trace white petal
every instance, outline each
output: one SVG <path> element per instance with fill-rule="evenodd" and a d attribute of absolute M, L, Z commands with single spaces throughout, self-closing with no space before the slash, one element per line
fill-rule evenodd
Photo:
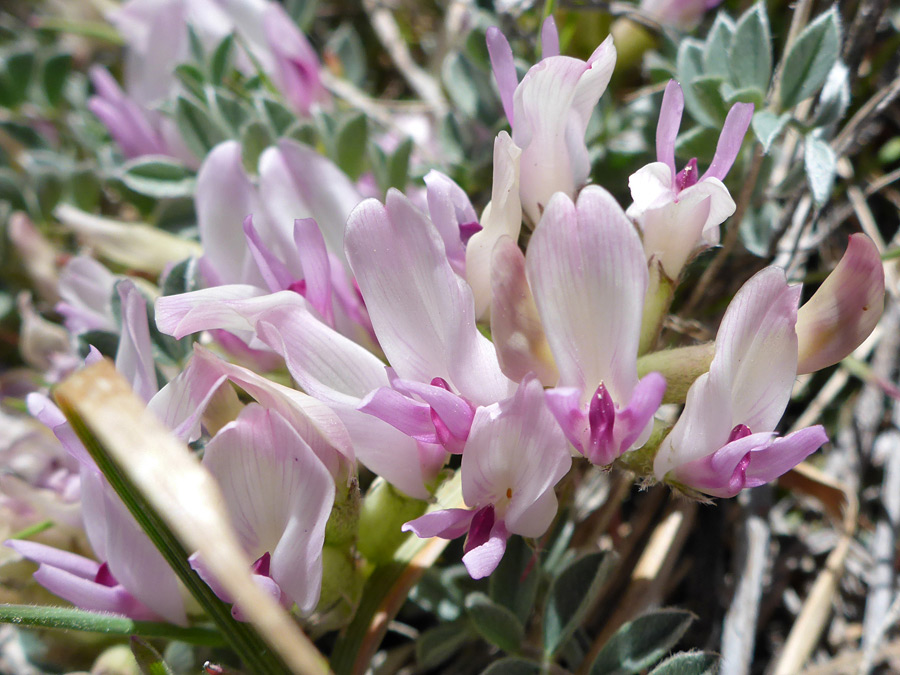
<path fill-rule="evenodd" d="M 388 193 L 386 207 L 374 200 L 367 200 L 356 209 L 350 218 L 345 242 L 347 254 L 363 296 L 378 339 L 391 365 L 402 378 L 430 382 L 435 376 L 446 379 L 475 404 L 504 399 L 510 383 L 501 373 L 492 344 L 476 328 L 471 288 L 450 268 L 440 236 L 432 223 L 399 192 L 393 190 Z"/>
<path fill-rule="evenodd" d="M 480 318 L 486 314 L 491 302 L 491 265 L 494 246 L 500 237 L 507 236 L 514 241 L 518 240 L 522 222 L 522 209 L 519 194 L 519 161 L 522 151 L 512 141 L 507 132 L 500 132 L 494 144 L 493 173 L 491 200 L 483 212 L 481 222 L 483 229 L 471 237 L 466 247 L 466 278 L 474 294 L 476 317 Z"/>
<path fill-rule="evenodd" d="M 555 195 L 531 239 L 526 259 L 527 274 L 548 340 L 560 374 L 559 386 L 580 388 L 588 398 L 602 381 L 618 404 L 627 402 L 637 381 L 636 360 L 644 297 L 648 283 L 648 272 L 640 240 L 633 227 L 611 195 L 601 188 L 589 185 L 581 193 L 576 207 L 566 195 Z"/>
<path fill-rule="evenodd" d="M 291 425 L 275 412 L 250 403 L 234 423 L 225 426 L 206 446 L 203 462 L 219 483 L 235 530 L 250 558 L 255 559 L 267 552 L 271 552 L 271 576 L 286 594 L 297 603 L 303 613 L 311 611 L 317 602 L 321 584 L 321 553 L 324 542 L 324 530 L 334 499 L 334 483 L 327 470 Z"/>

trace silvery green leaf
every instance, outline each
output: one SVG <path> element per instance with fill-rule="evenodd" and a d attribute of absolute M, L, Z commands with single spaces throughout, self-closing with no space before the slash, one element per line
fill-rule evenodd
<path fill-rule="evenodd" d="M 263 113 L 277 136 L 283 136 L 287 131 L 298 119 L 296 115 L 282 104 L 272 99 L 265 97 L 260 97 L 258 101 Z"/>
<path fill-rule="evenodd" d="M 697 126 L 679 135 L 676 140 L 676 157 L 686 160 L 695 157 L 703 164 L 708 164 L 713 158 L 719 134 L 719 130 L 708 127 Z"/>
<path fill-rule="evenodd" d="M 763 94 L 767 91 L 772 71 L 772 51 L 769 24 L 764 3 L 758 3 L 745 12 L 738 20 L 729 52 L 729 67 L 732 83 L 737 89 L 754 88 Z"/>
<path fill-rule="evenodd" d="M 368 123 L 365 113 L 360 112 L 340 120 L 335 137 L 336 155 L 335 159 L 337 164 L 352 180 L 356 180 L 365 168 L 365 151 L 367 143 Z"/>
<path fill-rule="evenodd" d="M 591 666 L 590 675 L 636 675 L 651 667 L 662 659 L 682 637 L 694 619 L 694 615 L 688 611 L 673 609 L 664 609 L 648 613 L 622 626 L 607 642 Z"/>
<path fill-rule="evenodd" d="M 474 639 L 475 636 L 468 621 L 456 621 L 448 623 L 443 623 L 422 633 L 416 641 L 416 661 L 419 666 L 426 669 L 436 668 L 456 653 L 465 643 Z"/>
<path fill-rule="evenodd" d="M 252 113 L 248 106 L 231 93 L 221 88 L 215 88 L 213 95 L 213 100 L 215 108 L 223 122 L 232 132 L 237 133 L 246 121 L 251 117 Z"/>
<path fill-rule="evenodd" d="M 508 609 L 495 603 L 485 594 L 479 592 L 469 593 L 465 603 L 467 613 L 476 631 L 488 642 L 507 652 L 517 653 L 524 638 L 524 628 L 516 616 Z"/>
<path fill-rule="evenodd" d="M 820 206 L 827 201 L 831 193 L 835 177 L 837 159 L 835 154 L 828 142 L 818 137 L 814 131 L 805 136 L 804 164 L 808 182 L 815 202 Z"/>
<path fill-rule="evenodd" d="M 3 69 L 5 73 L 6 86 L 8 87 L 10 100 L 9 107 L 16 107 L 25 100 L 28 87 L 31 81 L 35 66 L 35 57 L 33 51 L 23 51 L 6 55 L 2 60 Z"/>
<path fill-rule="evenodd" d="M 569 639 L 581 624 L 600 591 L 610 571 L 612 557 L 603 552 L 585 555 L 570 564 L 553 580 L 548 591 L 546 608 L 544 614 L 543 639 L 545 655 L 553 655 Z"/>
<path fill-rule="evenodd" d="M 772 143 L 780 134 L 787 124 L 791 117 L 789 113 L 784 113 L 781 115 L 777 115 L 767 110 L 763 110 L 754 114 L 752 119 L 751 126 L 757 138 L 763 147 L 763 152 L 767 154 Z"/>
<path fill-rule="evenodd" d="M 130 640 L 131 650 L 134 656 L 139 669 L 142 675 L 174 675 L 172 671 L 159 653 L 154 647 L 144 640 L 136 636 L 131 636 Z"/>
<path fill-rule="evenodd" d="M 270 129 L 264 122 L 258 120 L 254 120 L 244 125 L 245 126 L 241 129 L 240 138 L 242 149 L 242 159 L 245 167 L 249 173 L 255 173 L 258 165 L 258 160 L 261 155 L 274 141 Z"/>
<path fill-rule="evenodd" d="M 780 217 L 780 211 L 777 205 L 770 201 L 765 203 L 759 209 L 749 208 L 739 226 L 739 231 L 741 242 L 750 253 L 762 258 L 767 257 L 771 246 Z"/>
<path fill-rule="evenodd" d="M 44 95 L 50 105 L 55 106 L 59 103 L 62 98 L 63 89 L 68 75 L 71 69 L 72 59 L 71 54 L 63 52 L 52 55 L 44 62 L 41 76 Z"/>
<path fill-rule="evenodd" d="M 150 160 L 139 158 L 129 161 L 122 167 L 121 180 L 127 187 L 135 192 L 158 199 L 179 197 L 192 195 L 195 182 L 193 174 L 180 163 L 168 158 L 156 157 Z"/>
<path fill-rule="evenodd" d="M 201 100 L 205 98 L 205 92 L 204 88 L 205 80 L 205 76 L 202 70 L 198 66 L 191 64 L 186 63 L 177 65 L 174 71 L 174 75 L 185 88 L 192 94 Z"/>
<path fill-rule="evenodd" d="M 526 621 L 533 608 L 534 601 L 541 575 L 540 558 L 531 550 L 522 537 L 513 535 L 508 541 L 506 550 L 497 569 L 489 578 L 489 594 L 493 601 L 506 607 L 515 613 L 522 622 Z"/>
<path fill-rule="evenodd" d="M 210 60 L 210 78 L 213 83 L 221 83 L 229 71 L 231 66 L 234 42 L 234 34 L 230 32 L 219 44 L 216 48 Z"/>
<path fill-rule="evenodd" d="M 722 77 L 705 75 L 694 79 L 688 85 L 698 105 L 702 107 L 706 115 L 710 118 L 716 120 L 716 126 L 721 127 L 726 117 L 728 109 L 721 92 Z"/>
<path fill-rule="evenodd" d="M 704 76 L 703 59 L 703 43 L 691 38 L 682 41 L 678 50 L 676 70 L 678 80 L 683 83 L 689 83 Z M 699 101 L 692 87 L 686 86 L 683 90 L 687 110 L 696 121 L 706 127 L 716 127 L 720 125 L 720 121 L 715 117 L 710 115 Z"/>
<path fill-rule="evenodd" d="M 674 655 L 652 670 L 649 675 L 715 675 L 718 671 L 719 656 L 705 652 L 689 652 Z"/>
<path fill-rule="evenodd" d="M 837 11 L 834 7 L 818 17 L 803 30 L 786 55 L 780 88 L 780 101 L 783 108 L 788 109 L 816 93 L 823 84 L 840 54 L 840 26 Z"/>
<path fill-rule="evenodd" d="M 542 665 L 536 662 L 516 657 L 507 657 L 494 662 L 486 669 L 480 675 L 538 675 L 543 672 Z"/>
<path fill-rule="evenodd" d="M 336 29 L 326 43 L 325 52 L 334 55 L 339 62 L 342 76 L 357 85 L 362 86 L 365 82 L 368 69 L 365 47 L 359 34 L 350 22 L 344 22 Z"/>
<path fill-rule="evenodd" d="M 821 92 L 815 112 L 813 124 L 817 126 L 827 126 L 833 124 L 841 119 L 845 113 L 850 101 L 849 70 L 841 61 L 837 61 L 829 72 Z"/>
<path fill-rule="evenodd" d="M 735 24 L 725 11 L 720 11 L 711 27 L 704 46 L 703 55 L 703 64 L 704 72 L 709 75 L 717 75 L 723 78 L 729 78 L 729 52 L 735 29 Z"/>
<path fill-rule="evenodd" d="M 226 139 L 226 134 L 218 122 L 214 121 L 208 112 L 202 108 L 196 103 L 183 96 L 178 98 L 176 105 L 175 120 L 184 141 L 192 153 L 198 157 L 204 157 L 216 145 Z"/>
<path fill-rule="evenodd" d="M 758 110 L 764 106 L 765 100 L 764 94 L 754 88 L 746 88 L 737 90 L 723 86 L 722 91 L 725 104 L 728 109 L 736 103 L 752 103 Z"/>

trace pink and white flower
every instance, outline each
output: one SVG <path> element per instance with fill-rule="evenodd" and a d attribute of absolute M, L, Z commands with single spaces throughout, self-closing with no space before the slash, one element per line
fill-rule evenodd
<path fill-rule="evenodd" d="M 547 403 L 572 445 L 595 464 L 608 465 L 627 450 L 644 444 L 652 428 L 652 419 L 661 402 L 666 381 L 656 372 L 637 380 L 637 354 L 648 275 L 639 237 L 615 199 L 600 187 L 590 186 L 581 191 L 576 204 L 565 194 L 555 194 L 531 238 L 526 258 L 527 277 L 559 375 L 556 387 L 547 392 Z"/>
<path fill-rule="evenodd" d="M 571 458 L 561 431 L 544 403 L 543 388 L 535 377 L 527 377 L 520 385 L 513 397 L 478 409 L 473 420 L 461 465 L 462 494 L 467 508 L 434 511 L 405 524 L 402 529 L 413 532 L 420 537 L 437 537 L 452 539 L 468 533 L 462 560 L 472 578 L 477 579 L 490 575 L 498 565 L 504 553 L 508 537 L 513 533 L 528 537 L 540 537 L 551 524 L 557 512 L 557 500 L 553 488 L 571 467 Z"/>
<path fill-rule="evenodd" d="M 680 85 L 673 80 L 667 85 L 660 112 L 656 137 L 657 161 L 642 168 L 630 177 L 629 185 L 634 202 L 626 212 L 641 226 L 647 260 L 657 259 L 670 279 L 677 279 L 684 265 L 693 253 L 704 248 L 717 245 L 719 241 L 719 226 L 736 208 L 728 190 L 722 182 L 736 159 L 753 114 L 753 104 L 736 103 L 728 113 L 717 146 L 713 161 L 702 176 L 698 176 L 697 160 L 692 158 L 679 173 L 675 165 L 675 143 L 684 107 L 684 98 Z"/>
<path fill-rule="evenodd" d="M 662 444 L 654 461 L 654 472 L 657 478 L 714 496 L 731 497 L 744 488 L 757 486 L 773 480 L 795 466 L 828 440 L 821 425 L 801 429 L 784 437 L 777 437 L 774 431 L 789 401 L 798 363 L 797 310 L 801 287 L 788 286 L 783 270 L 771 266 L 752 277 L 735 296 L 724 316 L 716 338 L 716 351 L 708 372 L 700 376 L 689 389 L 684 411 Z"/>
<path fill-rule="evenodd" d="M 292 425 L 278 413 L 254 403 L 244 408 L 237 419 L 223 427 L 205 447 L 203 463 L 218 483 L 237 536 L 246 553 L 255 561 L 253 569 L 254 580 L 286 607 L 296 603 L 301 613 L 307 614 L 315 608 L 321 588 L 323 548 L 326 524 L 334 501 L 335 484 L 325 465 Z M 204 574 L 213 589 L 226 602 L 232 601 L 212 579 Z M 191 560 L 200 573 L 205 573 L 202 560 L 195 557 Z M 241 618 L 235 607 L 232 613 Z"/>
<path fill-rule="evenodd" d="M 500 30 L 492 26 L 487 32 L 487 43 L 504 110 L 512 127 L 512 140 L 521 151 L 519 189 L 523 211 L 532 223 L 536 225 L 554 193 L 563 192 L 572 199 L 589 177 L 590 163 L 584 138 L 592 112 L 608 84 L 615 64 L 616 54 L 612 38 L 607 38 L 586 61 L 559 55 L 559 39 L 552 17 L 547 17 L 542 28 L 543 59 L 529 70 L 519 83 L 511 49 Z"/>

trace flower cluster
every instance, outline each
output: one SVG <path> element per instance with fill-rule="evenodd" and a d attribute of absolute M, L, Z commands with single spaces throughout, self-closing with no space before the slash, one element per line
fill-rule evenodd
<path fill-rule="evenodd" d="M 194 198 L 200 248 L 193 288 L 146 301 L 146 283 L 114 274 L 87 255 L 69 259 L 58 281 L 59 309 L 69 333 L 90 340 L 102 331 L 117 333 L 116 368 L 174 435 L 202 451 L 202 463 L 220 486 L 230 518 L 259 586 L 300 615 L 327 614 L 338 601 L 323 593 L 323 559 L 340 558 L 362 574 L 356 561 L 358 466 L 364 467 L 421 509 L 396 527 L 419 537 L 465 538 L 463 564 L 474 579 L 495 571 L 513 534 L 536 539 L 547 533 L 559 510 L 556 488 L 574 466 L 624 467 L 695 497 L 726 497 L 776 479 L 827 443 L 822 425 L 777 435 L 796 377 L 839 362 L 867 337 L 880 317 L 885 283 L 878 251 L 865 235 L 852 235 L 843 260 L 807 304 L 780 268 L 765 268 L 746 281 L 724 313 L 714 342 L 689 348 L 703 357 L 686 360 L 680 348 L 659 349 L 661 325 L 686 267 L 702 250 L 719 245 L 719 228 L 737 207 L 724 181 L 738 158 L 754 111 L 752 103 L 735 103 L 726 116 L 713 160 L 701 175 L 696 158 L 678 170 L 674 150 L 685 100 L 675 80 L 665 87 L 656 136 L 657 159 L 630 176 L 632 203 L 625 210 L 609 191 L 592 183 L 586 130 L 617 62 L 612 36 L 585 60 L 562 55 L 552 17 L 542 27 L 542 58 L 519 79 L 511 47 L 497 27 L 487 30 L 487 48 L 511 134 L 501 130 L 494 142 L 491 199 L 479 215 L 463 188 L 440 171 L 429 171 L 423 181 L 371 197 L 370 175 L 351 178 L 315 148 L 288 137 L 274 142 L 249 163 L 239 142 L 226 139 L 201 158 L 185 147 L 160 103 L 180 86 L 170 74 L 190 49 L 189 35 L 169 28 L 188 20 L 199 43 L 213 45 L 232 32 L 242 43 L 237 73 L 261 72 L 299 116 L 329 105 L 315 52 L 278 2 L 131 1 L 111 17 L 129 43 L 124 91 L 103 68 L 92 71 L 95 94 L 89 105 L 127 159 L 166 154 L 198 168 Z M 36 577 L 45 587 L 82 608 L 185 624 L 189 610 L 175 575 L 118 498 L 59 410 L 44 394 L 31 393 L 27 407 L 60 441 L 58 491 L 80 490 L 84 527 L 97 561 L 35 542 L 11 540 L 12 549 L 41 565 Z M 59 213 L 91 241 L 127 247 L 119 225 L 70 208 Z M 459 480 L 463 504 L 424 511 L 442 482 Z M 64 339 L 45 369 L 70 370 L 83 362 Z M 163 367 L 151 335 L 192 345 Z M 233 601 L 196 554 L 190 563 L 224 601 Z M 684 405 L 676 421 L 660 412 L 664 401 Z M 104 358 L 95 346 L 83 361 Z M 47 490 L 45 471 L 35 483 Z"/>

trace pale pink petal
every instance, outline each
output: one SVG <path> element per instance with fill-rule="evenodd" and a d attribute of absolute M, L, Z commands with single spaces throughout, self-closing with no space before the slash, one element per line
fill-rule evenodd
<path fill-rule="evenodd" d="M 472 406 L 461 397 L 440 386 L 412 381 L 398 379 L 392 383 L 395 388 L 404 390 L 421 398 L 440 418 L 454 436 L 464 439 L 468 434 L 472 422 L 474 411 Z"/>
<path fill-rule="evenodd" d="M 734 476 L 744 456 L 735 458 L 735 453 L 748 451 L 754 442 L 745 439 L 772 432 L 779 421 L 788 402 L 796 374 L 797 360 L 797 339 L 795 328 L 800 287 L 789 287 L 782 269 L 770 267 L 758 273 L 743 286 L 729 305 L 717 335 L 715 354 L 708 373 L 701 375 L 690 388 L 682 415 L 662 444 L 654 462 L 654 472 L 659 480 L 672 470 L 678 476 L 682 466 L 692 473 L 679 479 L 702 481 L 697 487 L 712 494 L 724 494 L 739 484 L 738 490 L 744 487 L 743 479 Z M 748 429 L 752 436 L 733 438 L 736 429 Z M 715 481 L 724 481 L 718 492 L 710 492 Z M 728 457 L 733 459 L 733 466 L 723 464 Z"/>
<path fill-rule="evenodd" d="M 446 539 L 454 539 L 464 534 L 469 528 L 474 512 L 467 509 L 446 509 L 428 513 L 404 524 L 401 528 L 405 533 L 411 531 L 421 538 L 440 537 Z"/>
<path fill-rule="evenodd" d="M 482 213 L 481 225 L 483 229 L 471 237 L 465 249 L 465 275 L 474 295 L 476 317 L 480 318 L 486 315 L 491 303 L 491 279 L 493 249 L 500 237 L 509 237 L 514 241 L 518 240 L 522 222 L 522 209 L 519 194 L 519 162 L 521 151 L 504 130 L 494 141 L 493 174 L 491 200 Z"/>
<path fill-rule="evenodd" d="M 505 113 L 510 124 L 513 124 L 514 106 L 513 101 L 514 93 L 518 85 L 518 80 L 512 50 L 506 38 L 498 28 L 491 26 L 486 30 L 486 40 L 493 72 L 500 94 L 502 105 Z"/>
<path fill-rule="evenodd" d="M 159 297 L 155 303 L 155 319 L 159 330 L 180 339 L 190 334 L 206 330 L 223 329 L 233 333 L 248 343 L 253 339 L 253 323 L 243 316 L 241 312 L 246 302 L 257 300 L 261 303 L 269 296 L 259 286 L 235 284 L 230 284 L 177 295 Z M 301 297 L 295 293 L 297 303 L 306 303 Z"/>
<path fill-rule="evenodd" d="M 606 87 L 614 64 L 615 54 L 610 43 L 604 42 L 595 53 L 597 57 L 591 64 L 562 55 L 545 59 L 530 69 L 515 92 L 514 100 L 515 118 L 512 139 L 522 150 L 520 176 L 520 191 L 523 209 L 533 223 L 537 223 L 554 193 L 561 192 L 571 196 L 587 177 L 589 166 L 584 136 L 590 114 Z"/>
<path fill-rule="evenodd" d="M 808 302 L 804 303 L 798 312 L 797 329 L 799 344 L 799 356 L 798 373 L 809 373 L 836 363 L 848 355 L 869 336 L 880 318 L 883 310 L 885 285 L 884 268 L 877 248 L 869 238 L 862 234 L 853 234 L 849 239 L 847 250 L 839 263 Z"/>
<path fill-rule="evenodd" d="M 746 487 L 752 487 L 747 484 L 746 474 L 755 453 L 772 442 L 773 432 L 760 432 L 727 443 L 713 453 L 709 455 L 679 466 L 672 472 L 671 477 L 689 487 L 714 496 L 723 497 L 733 497 Z"/>
<path fill-rule="evenodd" d="M 32 392 L 27 395 L 26 402 L 29 413 L 53 432 L 68 454 L 78 461 L 80 465 L 93 463 L 88 453 L 63 414 L 52 401 L 43 394 Z"/>
<path fill-rule="evenodd" d="M 274 75 L 278 88 L 295 110 L 307 116 L 316 102 L 327 98 L 327 94 L 321 82 L 319 71 L 320 65 L 315 51 L 284 9 L 278 3 L 267 3 L 263 15 L 265 34 L 275 61 Z"/>
<path fill-rule="evenodd" d="M 372 392 L 362 400 L 358 408 L 360 411 L 380 419 L 413 438 L 426 442 L 435 443 L 435 431 L 431 416 L 431 408 L 428 404 L 417 401 L 389 387 L 382 387 Z"/>
<path fill-rule="evenodd" d="M 293 238 L 302 269 L 306 288 L 305 296 L 310 303 L 320 314 L 327 325 L 334 326 L 334 314 L 332 304 L 332 287 L 329 255 L 321 230 L 313 218 L 295 219 Z"/>
<path fill-rule="evenodd" d="M 467 505 L 477 508 L 493 504 L 499 517 L 503 517 L 510 532 L 533 531 L 535 524 L 523 519 L 523 515 L 566 474 L 571 465 L 571 458 L 563 435 L 553 416 L 545 405 L 543 388 L 537 378 L 529 377 L 519 387 L 514 397 L 497 404 L 477 409 L 463 455 L 461 471 L 463 496 Z"/>
<path fill-rule="evenodd" d="M 262 239 L 253 224 L 253 215 L 248 215 L 243 222 L 243 230 L 245 235 L 247 247 L 269 291 L 274 292 L 287 289 L 296 279 L 288 270 L 282 261 L 277 258 Z"/>
<path fill-rule="evenodd" d="M 111 304 L 116 278 L 107 268 L 92 258 L 85 256 L 75 256 L 63 267 L 59 281 L 59 293 L 62 301 L 57 305 L 56 310 L 65 317 L 65 325 L 70 332 L 76 333 L 91 330 L 116 331 L 116 325 Z"/>
<path fill-rule="evenodd" d="M 195 202 L 199 232 L 204 252 L 205 270 L 211 270 L 215 278 L 209 280 L 211 284 L 246 283 L 265 288 L 265 284 L 248 249 L 242 224 L 248 215 L 257 216 L 257 227 L 262 216 L 259 198 L 243 167 L 240 144 L 235 141 L 227 141 L 216 146 L 207 156 L 198 172 Z"/>
<path fill-rule="evenodd" d="M 336 411 L 350 435 L 357 458 L 369 469 L 386 480 L 402 492 L 417 499 L 429 499 L 431 495 L 425 485 L 434 480 L 449 455 L 438 446 L 438 452 L 433 454 L 421 452 L 423 445 L 382 420 L 350 408 L 340 407 Z"/>
<path fill-rule="evenodd" d="M 656 136 L 657 162 L 666 164 L 670 171 L 670 176 L 674 177 L 676 173 L 675 158 L 675 144 L 680 126 L 684 108 L 684 96 L 680 86 L 675 80 L 670 80 L 666 87 L 660 110 Z"/>
<path fill-rule="evenodd" d="M 463 243 L 460 231 L 461 226 L 479 222 L 467 195 L 451 178 L 433 169 L 424 178 L 427 188 L 428 211 L 431 221 L 437 229 L 443 241 L 447 257 L 454 270 L 461 276 L 466 277 L 466 247 Z"/>
<path fill-rule="evenodd" d="M 200 368 L 192 361 L 187 368 L 169 382 L 148 402 L 147 409 L 154 413 L 166 427 L 172 430 L 174 435 L 185 442 L 193 442 L 199 438 L 201 432 L 200 425 L 201 417 L 214 394 L 226 379 L 223 374 Z"/>
<path fill-rule="evenodd" d="M 83 467 L 81 473 L 81 487 L 84 521 L 91 546 L 101 559 L 105 559 L 114 578 L 137 599 L 157 614 L 176 624 L 182 625 L 186 623 L 185 609 L 175 574 L 168 564 L 102 475 L 95 468 Z"/>
<path fill-rule="evenodd" d="M 674 186 L 674 174 L 665 163 L 655 162 L 644 166 L 629 177 L 629 187 L 633 201 L 627 212 L 628 216 L 638 219 L 649 209 L 658 208 L 673 201 L 677 195 Z"/>
<path fill-rule="evenodd" d="M 217 381 L 219 377 L 225 376 L 266 408 L 277 412 L 294 427 L 336 479 L 347 471 L 355 462 L 353 445 L 347 430 L 338 416 L 330 407 L 306 394 L 272 381 L 248 369 L 225 361 L 199 345 L 195 345 L 193 358 L 185 372 L 200 383 Z"/>
<path fill-rule="evenodd" d="M 709 218 L 711 198 L 698 192 L 693 192 L 685 198 L 670 202 L 663 206 L 645 211 L 640 220 L 644 234 L 643 243 L 648 262 L 652 257 L 660 262 L 667 277 L 673 280 L 680 278 L 681 271 L 690 257 L 698 247 L 703 230 Z"/>
<path fill-rule="evenodd" d="M 303 297 L 291 291 L 259 296 L 259 291 L 250 287 L 227 286 L 157 299 L 157 323 L 161 331 L 179 337 L 195 332 L 217 328 L 224 329 L 250 340 L 256 339 L 283 357 L 292 375 L 306 392 L 326 402 L 355 406 L 361 398 L 374 389 L 388 384 L 383 363 L 375 356 L 357 344 L 330 328 L 313 315 Z"/>
<path fill-rule="evenodd" d="M 644 297 L 648 283 L 648 273 L 640 240 L 633 227 L 612 196 L 600 187 L 589 186 L 582 191 L 576 207 L 566 195 L 555 195 L 531 240 L 526 261 L 528 278 L 560 376 L 559 386 L 581 388 L 585 402 L 602 381 L 618 403 L 628 401 L 637 381 L 636 360 Z"/>
<path fill-rule="evenodd" d="M 588 70 L 578 82 L 572 103 L 572 110 L 575 120 L 576 132 L 580 145 L 584 148 L 584 136 L 594 109 L 608 84 L 615 66 L 617 55 L 611 34 L 599 45 L 594 50 L 586 63 Z M 584 167 L 584 178 L 579 179 L 581 183 L 586 177 L 589 167 Z"/>
<path fill-rule="evenodd" d="M 784 411 L 796 376 L 798 345 L 795 327 L 801 287 L 787 285 L 783 270 L 772 267 L 760 271 L 746 283 L 731 302 L 719 328 L 716 340 L 716 354 L 710 367 L 710 377 L 729 392 L 732 403 L 732 426 L 739 423 L 744 424 L 754 432 L 774 430 Z"/>
<path fill-rule="evenodd" d="M 526 276 L 525 256 L 514 240 L 505 236 L 499 239 L 495 247 L 492 264 L 492 281 L 493 301 L 491 307 L 491 332 L 501 368 L 511 380 L 520 381 L 530 372 L 534 372 L 545 386 L 556 385 L 559 377 Z"/>
<path fill-rule="evenodd" d="M 719 225 L 735 213 L 736 205 L 728 190 L 722 182 L 715 178 L 707 178 L 681 191 L 677 198 L 677 202 L 701 200 L 705 197 L 709 197 L 709 212 L 697 245 L 701 247 L 718 245 L 720 240 Z"/>
<path fill-rule="evenodd" d="M 498 520 L 492 529 L 488 540 L 484 543 L 471 549 L 463 555 L 462 561 L 471 577 L 476 580 L 489 576 L 497 567 L 505 552 L 506 544 L 509 534 L 506 530 L 502 520 Z"/>
<path fill-rule="evenodd" d="M 135 392 L 145 401 L 149 401 L 159 390 L 150 337 L 146 301 L 132 281 L 125 280 L 118 283 L 117 290 L 121 300 L 122 320 L 122 330 L 116 355 L 116 368 L 131 384 Z"/>
<path fill-rule="evenodd" d="M 739 154 L 744 137 L 750 125 L 755 107 L 752 103 L 737 103 L 732 106 L 727 116 L 721 133 L 718 142 L 714 158 L 707 170 L 701 178 L 701 181 L 708 178 L 724 179 Z"/>
<path fill-rule="evenodd" d="M 41 543 L 27 540 L 18 540 L 14 539 L 3 542 L 4 545 L 10 547 L 24 557 L 39 564 L 52 567 L 85 579 L 93 579 L 99 571 L 100 563 L 68 551 L 61 550 Z"/>
<path fill-rule="evenodd" d="M 544 492 L 529 506 L 516 515 L 516 521 L 514 525 L 506 523 L 511 532 L 518 534 L 524 537 L 535 538 L 542 536 L 548 529 L 558 514 L 558 499 L 553 489 Z M 510 517 L 508 512 L 506 520 Z"/>
<path fill-rule="evenodd" d="M 559 36 L 555 21 L 552 15 L 548 15 L 543 22 L 541 30 L 541 52 L 542 58 L 546 58 L 560 55 Z"/>
<path fill-rule="evenodd" d="M 751 454 L 751 460 L 746 473 L 748 487 L 752 487 L 773 481 L 796 466 L 828 441 L 828 437 L 821 425 L 817 425 L 798 430 L 782 438 L 775 438 L 771 444 Z"/>
<path fill-rule="evenodd" d="M 311 148 L 294 141 L 282 139 L 276 148 L 268 148 L 261 157 L 259 165 L 260 185 L 260 195 L 273 219 L 277 219 L 279 226 L 290 228 L 295 219 L 314 218 L 319 226 L 329 251 L 344 260 L 343 245 L 344 228 L 351 211 L 362 199 L 357 189 L 346 175 L 332 162 Z M 284 237 L 292 242 L 292 230 L 287 229 Z"/>
<path fill-rule="evenodd" d="M 235 530 L 249 556 L 254 559 L 267 552 L 271 553 L 271 576 L 304 613 L 311 611 L 317 602 L 321 583 L 321 552 L 324 541 L 324 529 L 334 498 L 334 483 L 328 471 L 293 427 L 276 412 L 267 410 L 256 404 L 249 404 L 235 421 L 225 426 L 206 446 L 203 463 L 219 483 Z"/>
<path fill-rule="evenodd" d="M 123 615 L 136 620 L 156 620 L 160 616 L 143 605 L 121 585 L 107 586 L 51 566 L 42 564 L 34 574 L 34 579 L 46 589 L 76 606 L 87 611 L 104 612 Z"/>
<path fill-rule="evenodd" d="M 477 404 L 503 399 L 509 389 L 509 381 L 501 374 L 492 344 L 476 329 L 471 289 L 452 269 L 447 259 L 442 240 L 431 222 L 400 193 L 394 190 L 388 192 L 386 206 L 368 199 L 351 215 L 345 242 L 347 254 L 363 296 L 379 342 L 392 366 L 402 378 L 430 382 L 435 376 L 447 380 L 464 396 Z"/>
<path fill-rule="evenodd" d="M 661 405 L 667 384 L 663 376 L 655 372 L 651 372 L 644 376 L 635 387 L 630 400 L 626 408 L 616 410 L 614 429 L 614 443 L 619 453 L 623 453 L 636 446 L 640 447 L 645 443 L 652 430 L 654 416 Z"/>

